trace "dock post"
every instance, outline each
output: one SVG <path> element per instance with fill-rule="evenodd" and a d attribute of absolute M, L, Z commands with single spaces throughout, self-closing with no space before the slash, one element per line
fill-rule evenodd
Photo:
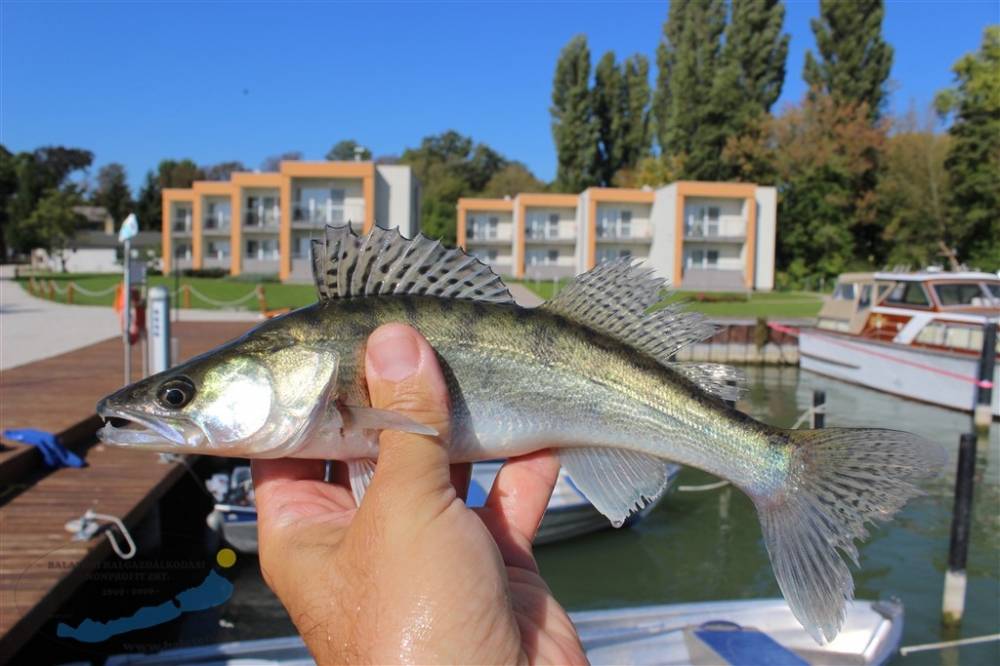
<path fill-rule="evenodd" d="M 948 565 L 945 576 L 942 611 L 942 623 L 946 626 L 956 626 L 960 624 L 963 616 L 966 586 L 966 566 L 970 528 L 977 442 L 975 434 L 966 433 L 961 435 L 956 476 L 955 495 L 950 541 Z"/>
<path fill-rule="evenodd" d="M 148 296 L 149 304 L 149 334 L 152 357 L 151 369 L 153 374 L 161 372 L 171 367 L 170 301 L 169 290 L 164 286 L 158 285 L 150 288 Z"/>
<path fill-rule="evenodd" d="M 996 365 L 997 341 L 997 322 L 993 321 L 985 325 L 983 331 L 983 344 L 978 369 L 978 381 L 973 416 L 974 426 L 978 429 L 988 429 L 992 422 L 992 401 L 994 372 Z"/>
<path fill-rule="evenodd" d="M 813 408 L 811 416 L 812 429 L 825 428 L 825 414 L 823 410 L 825 406 L 825 391 L 819 390 L 813 390 Z"/>

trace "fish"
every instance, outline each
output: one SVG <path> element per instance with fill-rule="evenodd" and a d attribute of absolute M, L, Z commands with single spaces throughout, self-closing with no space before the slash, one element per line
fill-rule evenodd
<path fill-rule="evenodd" d="M 671 462 L 698 468 L 730 482 L 753 500 L 776 580 L 795 617 L 818 643 L 833 640 L 844 623 L 846 605 L 853 597 L 853 578 L 844 556 L 858 566 L 857 540 L 867 538 L 867 525 L 891 518 L 943 464 L 940 448 L 914 435 L 884 428 L 789 430 L 764 424 L 726 404 L 737 397 L 738 372 L 720 365 L 676 362 L 678 351 L 713 334 L 707 319 L 675 303 L 661 303 L 667 284 L 650 269 L 628 259 L 604 263 L 570 281 L 553 299 L 534 309 L 517 306 L 503 280 L 474 256 L 419 235 L 411 239 L 378 226 L 360 236 L 348 226 L 330 227 L 312 245 L 317 303 L 266 321 L 236 340 L 126 387 L 100 401 L 96 412 L 107 421 L 98 434 L 102 442 L 139 450 L 259 458 L 293 457 L 344 461 L 359 505 L 376 467 L 379 432 L 389 429 L 437 436 L 438 432 L 401 414 L 371 407 L 364 375 L 364 350 L 368 335 L 381 325 L 400 321 L 417 329 L 435 349 L 446 380 L 451 406 L 450 438 L 444 443 L 454 464 L 512 457 L 552 448 L 580 491 L 615 527 L 666 491 Z"/>

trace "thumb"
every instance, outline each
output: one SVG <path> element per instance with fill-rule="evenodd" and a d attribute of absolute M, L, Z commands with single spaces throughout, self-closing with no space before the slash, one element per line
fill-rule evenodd
<path fill-rule="evenodd" d="M 449 437 L 449 417 L 447 388 L 437 357 L 428 343 L 414 328 L 401 324 L 388 324 L 377 329 L 368 339 L 365 356 L 366 378 L 372 407 L 396 412 L 437 430 L 438 437 L 387 430 L 382 431 L 379 442 L 380 448 L 376 473 L 368 492 L 378 495 L 398 492 L 401 501 L 410 502 L 417 495 L 430 494 L 451 489 L 448 452 L 441 443 Z"/>

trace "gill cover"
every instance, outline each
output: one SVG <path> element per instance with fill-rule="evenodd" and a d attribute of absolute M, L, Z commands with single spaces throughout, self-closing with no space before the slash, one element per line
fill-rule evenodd
<path fill-rule="evenodd" d="M 223 449 L 238 448 L 255 457 L 278 457 L 290 454 L 302 441 L 330 400 L 337 380 L 338 356 L 332 349 L 320 346 L 292 344 L 275 350 L 235 356 L 205 372 L 199 396 L 191 413 L 192 420 L 200 427 L 212 448 Z"/>

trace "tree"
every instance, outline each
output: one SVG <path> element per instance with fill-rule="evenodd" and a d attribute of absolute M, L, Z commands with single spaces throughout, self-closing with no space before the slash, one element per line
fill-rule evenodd
<path fill-rule="evenodd" d="M 662 153 L 683 161 L 684 177 L 698 179 L 716 179 L 720 170 L 720 153 L 725 141 L 718 120 L 709 120 L 710 102 L 716 94 L 726 10 L 725 0 L 677 0 L 671 2 L 661 41 L 657 49 L 658 76 L 654 102 L 654 113 L 657 123 L 657 135 Z"/>
<path fill-rule="evenodd" d="M 167 159 L 160 162 L 158 166 L 159 184 L 160 188 L 190 188 L 195 180 L 205 180 L 205 173 L 190 159 L 175 160 Z"/>
<path fill-rule="evenodd" d="M 82 216 L 73 209 L 81 203 L 81 199 L 75 187 L 70 186 L 60 189 L 48 189 L 30 215 L 22 221 L 25 237 L 31 239 L 31 246 L 45 248 L 51 256 L 59 257 L 62 272 L 66 270 L 64 253 L 73 237 L 77 228 L 83 221 Z"/>
<path fill-rule="evenodd" d="M 885 255 L 873 253 L 869 238 L 872 227 L 879 228 L 875 195 L 857 184 L 871 180 L 879 167 L 886 140 L 885 127 L 871 123 L 867 105 L 836 102 L 828 95 L 812 94 L 799 106 L 789 108 L 779 117 L 766 120 L 756 141 L 733 141 L 727 146 L 731 159 L 740 164 L 770 165 L 780 195 L 778 213 L 780 229 L 777 239 L 777 266 L 783 273 L 779 278 L 788 286 L 800 286 L 819 277 L 830 279 L 854 266 L 868 266 L 879 263 Z"/>
<path fill-rule="evenodd" d="M 325 158 L 330 161 L 355 161 L 360 150 L 360 159 L 364 161 L 371 160 L 372 154 L 370 150 L 363 146 L 353 139 L 347 139 L 337 142 L 327 153 Z"/>
<path fill-rule="evenodd" d="M 421 212 L 422 228 L 425 234 L 453 243 L 456 237 L 456 206 L 458 198 L 480 194 L 498 174 L 504 171 L 511 162 L 491 148 L 457 132 L 450 130 L 440 134 L 424 137 L 419 147 L 407 149 L 400 158 L 400 163 L 410 165 L 423 187 Z"/>
<path fill-rule="evenodd" d="M 10 219 L 9 207 L 18 188 L 16 157 L 4 146 L 0 144 L 0 261 L 6 261 L 8 257 L 7 235 L 10 228 Z"/>
<path fill-rule="evenodd" d="M 679 179 L 683 166 L 679 158 L 671 156 L 646 156 L 638 161 L 634 166 L 625 168 L 616 173 L 612 182 L 612 186 L 625 188 L 658 187 Z"/>
<path fill-rule="evenodd" d="M 205 180 L 214 181 L 225 181 L 229 180 L 234 172 L 239 172 L 248 171 L 241 161 L 225 161 L 217 164 L 200 167 Z"/>
<path fill-rule="evenodd" d="M 914 109 L 903 117 L 894 119 L 892 135 L 888 138 L 883 173 L 876 192 L 881 215 L 886 222 L 884 236 L 890 245 L 887 261 L 894 265 L 908 265 L 919 268 L 939 262 L 943 254 L 954 269 L 952 248 L 956 241 L 946 204 L 950 185 L 944 162 L 951 143 L 949 135 L 934 132 L 933 118 L 920 119 Z"/>
<path fill-rule="evenodd" d="M 545 190 L 545 184 L 534 176 L 534 175 L 526 166 L 519 162 L 511 162 L 494 174 L 480 193 L 480 197 L 501 198 L 505 196 L 513 197 L 522 192 L 536 192 Z"/>
<path fill-rule="evenodd" d="M 731 21 L 727 27 L 724 57 L 737 65 L 739 72 L 737 87 L 746 107 L 751 110 L 767 113 L 780 96 L 786 72 L 786 63 L 790 36 L 782 31 L 785 12 L 784 4 L 779 0 L 733 0 Z"/>
<path fill-rule="evenodd" d="M 156 231 L 161 229 L 162 217 L 162 193 L 157 175 L 152 171 L 147 171 L 143 184 L 140 188 L 138 197 L 135 203 L 135 211 L 140 229 Z"/>
<path fill-rule="evenodd" d="M 635 55 L 619 65 L 612 51 L 604 54 L 596 67 L 592 106 L 598 135 L 598 159 L 595 170 L 601 185 L 610 185 L 616 173 L 623 169 L 635 166 L 641 158 L 648 154 L 650 148 L 648 63 L 642 55 Z"/>
<path fill-rule="evenodd" d="M 953 67 L 956 79 L 956 87 L 940 92 L 935 103 L 942 114 L 955 114 L 949 132 L 953 140 L 945 163 L 952 185 L 948 202 L 953 232 L 952 241 L 962 260 L 986 270 L 1000 270 L 1000 26 L 990 26 L 985 31 L 979 52 L 964 55 Z"/>
<path fill-rule="evenodd" d="M 92 198 L 94 204 L 105 208 L 117 225 L 121 223 L 132 208 L 132 202 L 131 193 L 127 183 L 127 178 L 125 167 L 119 163 L 111 163 L 104 166 L 99 170 L 97 178 L 97 187 Z"/>
<path fill-rule="evenodd" d="M 303 159 L 303 153 L 299 151 L 288 151 L 280 154 L 269 156 L 263 160 L 260 167 L 262 171 L 269 172 L 275 172 L 279 171 L 281 161 L 297 161 Z"/>
<path fill-rule="evenodd" d="M 559 191 L 578 192 L 598 182 L 599 177 L 594 173 L 597 156 L 598 130 L 592 107 L 592 97 L 589 85 L 590 71 L 590 54 L 585 36 L 579 35 L 572 39 L 560 53 L 553 82 L 551 114 L 553 139 L 556 147 L 558 165 L 555 186 Z"/>
<path fill-rule="evenodd" d="M 5 158 L 6 169 L 14 171 L 14 191 L 6 196 L 5 211 L 8 217 L 6 227 L 5 241 L 15 252 L 29 252 L 39 240 L 28 222 L 39 203 L 52 190 L 61 189 L 72 174 L 89 167 L 94 155 L 88 150 L 58 146 L 47 146 L 31 152 L 22 152 Z"/>
<path fill-rule="evenodd" d="M 871 121 L 879 118 L 887 94 L 886 85 L 893 59 L 893 49 L 882 38 L 881 32 L 884 13 L 884 0 L 855 0 L 851 2 L 836 0 L 820 0 L 820 17 L 811 20 L 811 26 L 815 36 L 819 55 L 818 60 L 811 50 L 806 52 L 804 71 L 805 81 L 814 93 L 831 95 L 835 101 L 867 105 Z"/>

